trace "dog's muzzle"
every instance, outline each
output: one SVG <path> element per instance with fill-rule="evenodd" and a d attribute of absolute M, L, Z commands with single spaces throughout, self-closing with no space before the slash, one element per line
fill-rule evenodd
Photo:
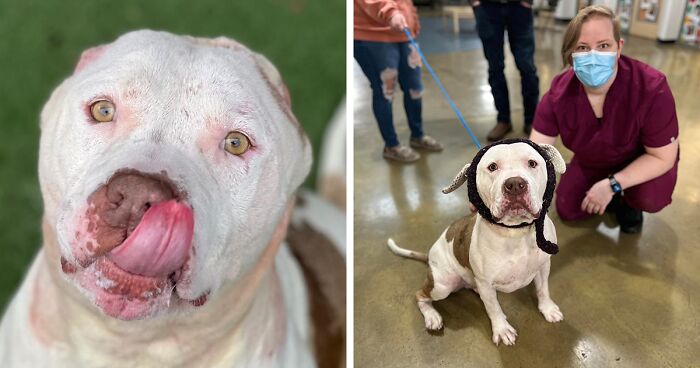
<path fill-rule="evenodd" d="M 178 190 L 171 180 L 163 174 L 150 174 L 128 169 L 118 171 L 104 184 L 99 186 L 87 199 L 87 205 L 78 223 L 72 253 L 78 265 L 69 264 L 62 256 L 61 263 L 63 272 L 69 275 L 74 274 L 82 288 L 93 295 L 93 301 L 108 315 L 127 320 L 151 316 L 169 305 L 170 299 L 193 253 L 194 215 L 191 206 L 187 203 L 186 194 Z M 196 299 L 192 305 L 201 305 L 205 300 Z"/>

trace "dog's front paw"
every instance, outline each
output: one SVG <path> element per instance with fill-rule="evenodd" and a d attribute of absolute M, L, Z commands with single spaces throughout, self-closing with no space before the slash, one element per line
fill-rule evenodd
<path fill-rule="evenodd" d="M 558 306 L 552 301 L 548 301 L 539 305 L 539 309 L 544 317 L 548 322 L 555 323 L 563 320 L 563 315 Z"/>
<path fill-rule="evenodd" d="M 506 345 L 514 345 L 517 337 L 517 331 L 505 320 L 499 323 L 495 323 L 492 328 L 493 334 L 492 340 L 497 346 L 501 341 Z"/>
<path fill-rule="evenodd" d="M 433 330 L 433 331 L 442 329 L 443 325 L 442 317 L 437 311 L 433 309 L 434 310 L 428 310 L 424 312 L 425 326 L 427 330 Z"/>

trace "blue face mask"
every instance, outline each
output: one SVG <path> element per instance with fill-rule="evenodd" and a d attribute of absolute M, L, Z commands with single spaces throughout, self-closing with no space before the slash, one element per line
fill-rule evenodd
<path fill-rule="evenodd" d="M 574 71 L 579 80 L 585 85 L 592 88 L 598 88 L 607 82 L 613 75 L 617 52 L 603 52 L 592 50 L 593 51 L 574 53 L 572 54 Z"/>

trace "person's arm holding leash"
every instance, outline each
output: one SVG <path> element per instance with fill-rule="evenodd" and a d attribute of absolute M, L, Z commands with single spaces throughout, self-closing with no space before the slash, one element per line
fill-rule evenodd
<path fill-rule="evenodd" d="M 387 23 L 394 31 L 403 32 L 403 29 L 409 27 L 404 16 L 398 8 L 396 1 L 388 0 L 358 0 L 362 5 L 362 7 L 369 16 L 380 22 Z"/>

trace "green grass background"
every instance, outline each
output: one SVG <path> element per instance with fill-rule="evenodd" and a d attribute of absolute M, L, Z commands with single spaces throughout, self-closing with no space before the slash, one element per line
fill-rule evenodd
<path fill-rule="evenodd" d="M 0 0 L 0 311 L 4 308 L 18 286 L 41 242 L 40 227 L 42 204 L 37 176 L 37 161 L 39 134 L 39 112 L 53 89 L 72 72 L 82 50 L 98 44 L 110 42 L 127 31 L 145 28 L 206 37 L 223 35 L 234 38 L 266 56 L 278 67 L 290 90 L 294 112 L 307 131 L 317 154 L 325 125 L 345 92 L 345 0 L 331 0 L 137 1 L 72 1 Z M 306 184 L 312 186 L 316 166 Z"/>

